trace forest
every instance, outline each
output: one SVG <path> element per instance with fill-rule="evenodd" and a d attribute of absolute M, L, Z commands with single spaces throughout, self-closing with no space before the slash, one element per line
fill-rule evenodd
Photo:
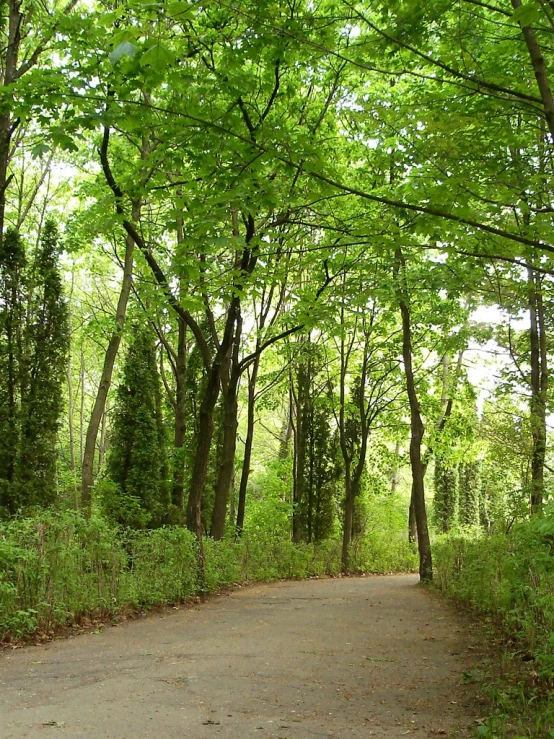
<path fill-rule="evenodd" d="M 533 663 L 542 686 L 554 680 L 554 469 L 551 382 L 554 255 L 554 5 L 548 0 L 124 0 L 5 0 L 1 3 L 0 94 L 0 639 L 22 638 L 95 614 L 168 603 L 233 582 L 418 570 L 421 580 L 491 616 Z"/>

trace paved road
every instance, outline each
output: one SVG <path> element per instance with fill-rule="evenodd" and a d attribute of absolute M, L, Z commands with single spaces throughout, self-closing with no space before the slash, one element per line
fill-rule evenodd
<path fill-rule="evenodd" d="M 316 737 L 395 737 L 469 736 L 478 712 L 472 686 L 463 683 L 462 673 L 470 669 L 476 653 L 465 648 L 468 625 L 435 595 L 425 592 L 413 576 L 392 576 L 280 583 L 250 587 L 209 599 L 206 603 L 157 613 L 114 627 L 39 646 L 4 652 L 0 657 L 0 739 L 99 738 L 123 739 L 242 738 L 310 739 Z"/>

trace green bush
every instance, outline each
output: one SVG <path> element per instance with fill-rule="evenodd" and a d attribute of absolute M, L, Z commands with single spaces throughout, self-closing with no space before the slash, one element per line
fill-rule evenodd
<path fill-rule="evenodd" d="M 173 603 L 200 592 L 211 592 L 225 585 L 249 581 L 271 581 L 340 574 L 341 565 L 341 541 L 332 539 L 316 544 L 294 544 L 283 534 L 269 534 L 257 529 L 246 533 L 240 540 L 204 541 L 205 570 L 203 578 L 199 579 L 197 542 L 187 529 L 175 526 L 149 530 L 122 529 L 97 515 L 88 520 L 76 513 L 49 511 L 30 518 L 0 522 L 0 639 L 25 636 L 77 621 L 83 617 L 108 617 L 126 609 Z M 413 552 L 398 538 L 379 536 L 374 532 L 353 544 L 353 559 L 356 571 L 384 572 L 411 569 L 415 563 Z"/>
<path fill-rule="evenodd" d="M 519 524 L 508 534 L 485 535 L 476 530 L 440 538 L 436 543 L 434 555 L 436 586 L 457 598 L 500 619 L 509 636 L 519 644 L 521 649 L 534 655 L 538 671 L 549 680 L 554 679 L 554 516 L 549 515 L 544 518 Z"/>

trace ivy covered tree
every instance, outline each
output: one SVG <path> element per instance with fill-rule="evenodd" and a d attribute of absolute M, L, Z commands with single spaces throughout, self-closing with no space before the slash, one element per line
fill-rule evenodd
<path fill-rule="evenodd" d="M 161 405 L 161 385 L 157 366 L 154 340 L 149 330 L 141 326 L 135 326 L 132 339 L 125 358 L 121 382 L 117 390 L 115 414 L 108 463 L 108 477 L 115 487 L 105 486 L 103 499 L 105 509 L 110 516 L 121 524 L 138 528 L 159 526 L 168 521 L 170 516 L 170 497 L 168 481 L 166 436 Z"/>
<path fill-rule="evenodd" d="M 333 503 L 338 482 L 337 467 L 337 439 L 330 425 L 331 410 L 326 395 L 326 379 L 323 371 L 326 355 L 310 334 L 305 341 L 301 341 L 299 355 L 293 374 L 294 422 L 294 443 L 293 540 L 299 542 L 303 540 L 308 542 L 321 540 L 330 535 L 333 523 Z"/>
<path fill-rule="evenodd" d="M 461 462 L 458 466 L 458 471 L 459 479 L 458 483 L 459 513 L 459 524 L 467 526 L 474 526 L 479 524 L 480 520 L 481 472 L 479 460 Z"/>
<path fill-rule="evenodd" d="M 459 506 L 458 493 L 458 472 L 456 466 L 438 456 L 435 461 L 435 473 L 434 477 L 435 487 L 434 509 L 436 526 L 441 533 L 446 533 L 456 525 L 458 521 L 458 512 Z"/>

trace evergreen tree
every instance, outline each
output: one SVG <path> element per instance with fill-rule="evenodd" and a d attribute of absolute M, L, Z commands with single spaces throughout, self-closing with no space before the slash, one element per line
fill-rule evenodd
<path fill-rule="evenodd" d="M 434 509 L 436 526 L 441 533 L 446 533 L 458 522 L 458 474 L 455 466 L 448 463 L 438 455 L 435 461 L 435 473 L 434 478 L 435 488 Z"/>
<path fill-rule="evenodd" d="M 338 447 L 338 441 L 336 435 L 329 426 L 329 410 L 323 398 L 319 398 L 312 408 L 310 428 L 309 471 L 308 499 L 310 508 L 306 512 L 309 523 L 309 534 L 314 542 L 321 541 L 331 536 L 334 520 L 335 501 L 338 493 L 340 467 L 337 463 Z"/>
<path fill-rule="evenodd" d="M 62 388 L 69 347 L 69 325 L 68 308 L 63 292 L 63 284 L 59 269 L 59 252 L 57 227 L 53 221 L 48 221 L 45 225 L 40 245 L 30 278 L 33 288 L 30 298 L 30 319 L 25 332 L 24 353 L 21 376 L 21 412 L 20 435 L 16 466 L 16 478 L 20 499 L 26 504 L 48 505 L 54 501 L 56 493 L 56 440 L 60 417 L 63 409 L 63 399 Z"/>
<path fill-rule="evenodd" d="M 2 379 L 0 386 L 0 509 L 10 514 L 14 514 L 20 505 L 14 489 L 15 464 L 19 434 L 20 398 L 20 373 L 22 349 L 22 331 L 24 312 L 24 272 L 26 264 L 25 249 L 18 233 L 12 230 L 7 232 L 0 242 L 0 372 Z"/>
<path fill-rule="evenodd" d="M 121 524 L 136 527 L 155 527 L 161 525 L 167 520 L 169 508 L 166 437 L 161 406 L 161 387 L 155 356 L 154 342 L 150 332 L 143 327 L 137 327 L 126 356 L 123 371 L 123 377 L 117 391 L 116 406 L 108 464 L 109 477 L 117 487 L 117 492 L 105 496 L 104 503 L 109 515 Z"/>
<path fill-rule="evenodd" d="M 32 267 L 28 267 L 23 243 L 16 232 L 9 232 L 3 241 L 0 257 L 0 288 L 2 295 L 2 310 L 0 316 L 0 362 L 4 379 L 0 391 L 0 507 L 11 514 L 26 506 L 52 504 L 56 495 L 56 437 L 63 404 L 62 386 L 69 344 L 68 309 L 63 293 L 63 284 L 59 269 L 59 253 L 57 229 L 53 221 L 47 221 Z"/>
<path fill-rule="evenodd" d="M 309 542 L 322 540 L 329 536 L 332 530 L 334 505 L 338 484 L 338 467 L 337 463 L 338 443 L 329 423 L 331 415 L 329 400 L 325 392 L 326 382 L 318 382 L 318 376 L 324 361 L 324 355 L 320 348 L 308 339 L 302 347 L 302 354 L 295 370 L 295 467 L 293 537 L 296 542 L 304 540 Z"/>

